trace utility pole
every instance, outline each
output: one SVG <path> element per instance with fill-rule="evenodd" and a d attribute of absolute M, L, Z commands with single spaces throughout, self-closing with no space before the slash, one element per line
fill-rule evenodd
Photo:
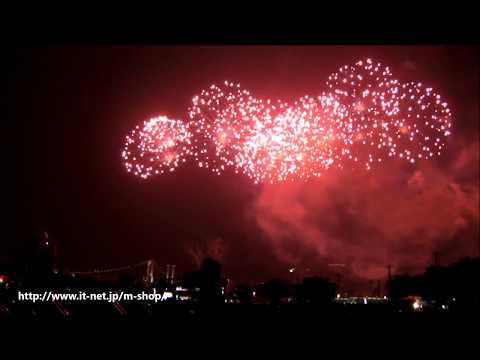
<path fill-rule="evenodd" d="M 328 264 L 329 267 L 333 270 L 337 285 L 337 292 L 340 293 L 341 293 L 342 290 L 346 290 L 343 287 L 342 280 L 342 276 L 346 265 L 344 264 L 338 263 L 336 264 Z"/>

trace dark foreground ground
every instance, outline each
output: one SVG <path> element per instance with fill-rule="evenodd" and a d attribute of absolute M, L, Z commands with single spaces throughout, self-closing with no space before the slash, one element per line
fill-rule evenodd
<path fill-rule="evenodd" d="M 7 305 L 0 303 L 0 319 L 43 319 L 47 320 L 64 319 L 84 320 L 113 319 L 144 319 L 178 321 L 190 319 L 207 320 L 215 319 L 237 321 L 279 319 L 308 321 L 308 322 L 349 319 L 370 321 L 381 320 L 422 319 L 428 320 L 432 319 L 470 318 L 468 319 L 479 318 L 479 308 L 466 308 L 444 311 L 433 309 L 425 309 L 421 311 L 415 311 L 406 306 L 389 304 L 385 305 L 346 305 L 340 304 L 318 305 L 283 304 L 278 306 L 256 304 L 252 305 L 226 304 L 213 307 L 199 306 L 195 304 L 181 303 L 132 303 L 114 304 L 106 303 L 88 304 L 20 303 Z"/>

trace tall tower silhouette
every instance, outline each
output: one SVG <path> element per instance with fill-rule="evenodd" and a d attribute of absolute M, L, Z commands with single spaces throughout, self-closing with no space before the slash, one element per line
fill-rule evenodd
<path fill-rule="evenodd" d="M 58 256 L 58 245 L 55 239 L 46 231 L 42 231 L 42 232 L 38 238 L 37 247 L 37 261 L 36 261 L 39 271 L 46 274 L 49 273 L 56 273 L 59 271 Z"/>

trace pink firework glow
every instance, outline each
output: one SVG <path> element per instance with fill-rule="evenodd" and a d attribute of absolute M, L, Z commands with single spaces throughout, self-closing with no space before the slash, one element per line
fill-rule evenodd
<path fill-rule="evenodd" d="M 190 152 L 190 144 L 191 134 L 185 125 L 181 121 L 168 119 L 167 117 L 161 116 L 144 122 L 142 127 L 138 126 L 126 137 L 126 141 L 122 156 L 124 160 L 127 171 L 142 178 L 146 178 L 156 174 L 162 174 L 166 171 L 173 171 L 182 162 L 186 162 L 186 157 Z"/>
<path fill-rule="evenodd" d="M 433 89 L 421 83 L 413 82 L 403 84 L 393 78 L 389 68 L 367 59 L 350 66 L 346 65 L 328 77 L 325 91 L 318 97 L 305 96 L 290 104 L 283 101 L 256 98 L 237 84 L 226 82 L 221 85 L 212 85 L 193 98 L 188 111 L 188 122 L 159 117 L 145 122 L 142 128 L 138 127 L 128 136 L 123 154 L 127 170 L 143 178 L 173 170 L 189 157 L 200 166 L 220 175 L 227 167 L 247 176 L 257 183 L 271 183 L 289 180 L 296 180 L 319 176 L 332 167 L 362 166 L 368 170 L 392 158 L 403 159 L 411 163 L 439 155 L 445 146 L 445 138 L 450 135 L 452 116 L 447 104 Z"/>

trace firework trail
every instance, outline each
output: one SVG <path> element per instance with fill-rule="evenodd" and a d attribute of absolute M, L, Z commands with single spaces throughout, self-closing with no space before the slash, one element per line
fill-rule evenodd
<path fill-rule="evenodd" d="M 404 159 L 410 163 L 440 155 L 445 145 L 445 138 L 450 135 L 451 113 L 446 102 L 430 88 L 420 83 L 412 82 L 403 84 L 393 78 L 389 68 L 367 59 L 350 66 L 346 65 L 328 77 L 325 91 L 318 97 L 305 96 L 290 104 L 279 100 L 257 99 L 237 84 L 226 82 L 220 85 L 212 85 L 193 98 L 188 111 L 188 123 L 161 117 L 146 121 L 141 129 L 137 126 L 127 138 L 123 156 L 127 170 L 143 178 L 173 170 L 190 156 L 200 166 L 220 175 L 228 166 L 258 183 L 305 179 L 320 175 L 331 167 L 363 166 L 368 170 L 390 158 Z"/>

